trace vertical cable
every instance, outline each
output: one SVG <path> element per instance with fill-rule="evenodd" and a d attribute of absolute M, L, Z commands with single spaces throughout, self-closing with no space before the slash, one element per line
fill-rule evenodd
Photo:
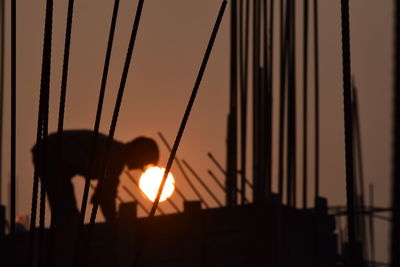
<path fill-rule="evenodd" d="M 227 181 L 226 179 L 227 196 L 226 201 L 228 206 L 233 206 L 237 205 L 237 49 L 237 0 L 231 0 L 231 15 L 230 58 L 230 105 L 228 119 L 228 134 L 227 141 L 228 139 L 227 156 Z"/>
<path fill-rule="evenodd" d="M 261 186 L 260 194 L 261 200 L 264 201 L 269 194 L 271 189 L 269 188 L 270 182 L 269 167 L 270 158 L 267 156 L 270 150 L 269 145 L 269 141 L 271 134 L 270 132 L 271 128 L 270 122 L 271 120 L 270 116 L 271 112 L 270 92 L 271 88 L 269 86 L 269 68 L 270 70 L 269 61 L 269 53 L 268 18 L 268 0 L 263 0 L 262 22 L 260 18 L 260 24 L 262 23 L 263 27 L 263 64 L 262 73 L 260 70 L 260 76 L 262 77 L 262 81 L 260 87 L 261 104 L 260 109 L 261 114 L 260 119 L 261 130 L 260 139 L 261 146 L 260 161 L 260 175 L 260 188 Z"/>
<path fill-rule="evenodd" d="M 43 251 L 44 229 L 44 215 L 45 193 L 46 185 L 45 187 L 46 174 L 45 170 L 46 166 L 46 158 L 45 160 L 47 133 L 49 92 L 50 78 L 51 50 L 52 19 L 53 9 L 53 0 L 48 0 L 46 3 L 45 26 L 44 35 L 41 78 L 37 127 L 36 146 L 34 153 L 35 168 L 34 173 L 32 195 L 31 217 L 30 226 L 28 261 L 32 267 L 34 264 L 34 249 L 36 236 L 35 235 L 35 229 L 37 210 L 37 203 L 39 179 L 39 174 L 42 178 L 41 185 L 40 208 L 40 220 L 39 224 L 40 230 L 39 240 L 40 252 Z M 42 259 L 42 252 L 39 257 L 40 265 Z"/>
<path fill-rule="evenodd" d="M 85 178 L 85 183 L 81 206 L 80 215 L 80 222 L 79 220 L 80 229 L 78 233 L 77 242 L 76 246 L 78 246 L 84 222 L 86 211 L 89 189 L 91 176 L 92 176 L 94 172 L 93 168 L 95 153 L 101 118 L 105 92 L 108 75 L 108 73 L 111 55 L 114 37 L 116 21 L 117 20 L 119 5 L 120 0 L 115 0 L 114 3 L 113 11 L 109 34 L 104 66 L 102 75 L 101 86 L 99 96 L 94 129 L 92 139 L 90 159 L 88 169 L 89 167 L 89 176 Z"/>
<path fill-rule="evenodd" d="M 40 198 L 39 235 L 39 244 L 38 242 L 39 250 L 38 265 L 42 267 L 44 258 L 44 241 L 45 219 L 45 207 L 47 180 L 47 144 L 48 126 L 48 122 L 50 83 L 51 61 L 52 35 L 53 13 L 53 0 L 48 0 L 46 4 L 46 10 L 44 44 L 43 51 L 42 72 L 41 87 L 43 87 L 43 94 L 42 135 L 41 167 L 42 171 L 40 174 L 41 176 Z"/>
<path fill-rule="evenodd" d="M 395 49 L 394 83 L 393 93 L 394 95 L 394 111 L 393 144 L 392 182 L 392 206 L 393 210 L 392 213 L 391 246 L 391 266 L 396 267 L 400 267 L 400 5 L 398 1 L 394 1 L 395 11 L 395 23 L 394 27 L 395 35 L 394 42 Z"/>
<path fill-rule="evenodd" d="M 246 187 L 245 185 L 247 181 L 247 173 L 246 175 L 247 167 L 247 115 L 248 88 L 248 72 L 249 38 L 249 30 L 250 8 L 250 0 L 246 0 L 245 14 L 244 37 L 243 73 L 243 78 L 241 92 L 241 120 L 242 124 L 241 131 L 242 144 L 241 153 L 242 151 L 241 160 L 241 168 L 242 172 L 241 189 L 243 193 L 243 199 L 246 199 Z"/>
<path fill-rule="evenodd" d="M 254 203 L 259 202 L 259 192 L 260 188 L 259 184 L 260 180 L 259 166 L 260 162 L 259 153 L 260 148 L 259 137 L 260 130 L 259 119 L 260 112 L 259 111 L 259 103 L 260 97 L 259 93 L 260 89 L 260 80 L 259 76 L 260 72 L 259 70 L 260 64 L 259 59 L 260 55 L 259 51 L 260 39 L 259 33 L 260 29 L 260 16 L 259 12 L 260 8 L 260 0 L 254 0 L 253 3 L 253 65 L 252 69 L 253 75 L 253 182 L 254 186 L 253 195 L 253 199 Z"/>
<path fill-rule="evenodd" d="M 350 260 L 349 264 L 352 266 L 356 266 L 355 231 L 355 222 L 354 199 L 354 179 L 353 156 L 353 127 L 351 109 L 351 69 L 350 46 L 350 33 L 349 10 L 349 0 L 341 0 L 342 37 L 342 47 L 343 69 L 343 85 L 344 107 L 345 135 L 345 146 L 346 168 L 346 184 L 347 206 L 348 237 L 349 241 L 349 250 Z"/>
<path fill-rule="evenodd" d="M 224 0 L 221 5 L 209 42 L 198 73 L 189 101 L 186 108 L 173 146 L 169 157 L 163 177 L 162 181 L 158 190 L 157 196 L 154 202 L 148 218 L 149 222 L 153 219 L 166 181 L 174 160 L 177 151 L 182 137 L 192 108 L 198 92 L 202 78 L 206 68 L 208 60 L 212 50 L 223 16 L 227 3 L 228 1 Z M 135 255 L 133 266 L 137 266 L 139 264 L 142 251 L 145 244 L 145 238 L 142 243 L 140 243 Z"/>
<path fill-rule="evenodd" d="M 308 124 L 308 112 L 307 114 L 308 108 L 308 9 L 309 3 L 308 5 L 309 0 L 304 0 L 303 11 L 303 209 L 307 209 L 307 203 L 308 171 L 307 161 L 308 157 L 308 128 L 307 130 Z"/>
<path fill-rule="evenodd" d="M 15 198 L 16 188 L 16 0 L 12 0 L 11 3 L 11 171 L 10 169 L 11 174 L 10 201 L 11 205 L 10 212 L 10 231 L 13 236 L 15 232 L 16 196 Z"/>
<path fill-rule="evenodd" d="M 315 123 L 315 145 L 314 149 L 315 149 L 314 153 L 315 159 L 314 158 L 315 164 L 315 168 L 314 172 L 315 178 L 315 195 L 314 200 L 316 201 L 319 196 L 319 150 L 319 142 L 320 138 L 319 129 L 319 43 L 318 22 L 319 24 L 318 17 L 318 0 L 314 0 L 314 22 L 313 20 L 314 28 L 314 67 L 315 71 L 314 75 L 315 97 L 314 103 L 315 105 L 314 109 Z"/>
<path fill-rule="evenodd" d="M 272 148 L 273 128 L 273 69 L 274 39 L 274 0 L 270 0 L 270 4 L 269 39 L 270 40 L 269 45 L 269 49 L 268 54 L 269 52 L 268 73 L 269 93 L 268 97 L 269 113 L 269 125 L 267 141 L 267 145 L 268 149 L 267 154 L 268 166 L 267 170 L 267 174 L 269 178 L 267 187 L 270 194 L 272 190 L 272 165 L 273 167 L 272 160 L 272 152 L 273 146 Z"/>
<path fill-rule="evenodd" d="M 57 175 L 55 183 L 55 190 L 58 190 L 58 180 L 62 165 L 63 160 L 62 160 L 63 148 L 62 143 L 63 133 L 64 117 L 65 107 L 67 88 L 68 72 L 69 60 L 70 46 L 72 26 L 73 12 L 74 4 L 74 0 L 69 0 L 68 5 L 67 18 L 65 39 L 64 50 L 63 64 L 62 73 L 62 79 L 60 96 L 59 103 L 58 125 L 57 132 L 58 153 L 57 158 Z M 51 215 L 51 221 L 50 223 L 52 229 L 55 225 L 55 212 L 52 212 Z M 54 211 L 58 210 L 57 207 L 57 201 L 54 202 L 55 206 L 53 209 Z"/>
<path fill-rule="evenodd" d="M 5 62 L 4 58 L 5 52 L 4 54 L 5 48 L 5 0 L 0 0 L 0 10 L 1 14 L 0 23 L 0 46 L 1 44 L 0 53 L 0 60 L 1 58 L 0 67 L 0 121 L 3 122 L 3 118 L 4 96 L 4 62 Z M 3 184 L 2 186 L 3 180 L 2 172 L 3 168 L 2 160 L 3 142 L 3 123 L 0 123 L 0 206 L 3 202 L 2 193 Z"/>
<path fill-rule="evenodd" d="M 284 11 L 285 7 L 285 0 L 281 0 L 280 5 L 280 88 L 279 125 L 279 150 L 278 183 L 278 192 L 281 199 L 283 201 L 284 174 L 284 144 L 285 126 L 286 92 L 286 48 L 285 27 L 284 23 L 285 19 Z"/>
<path fill-rule="evenodd" d="M 240 158 L 241 160 L 240 165 L 241 172 L 240 170 L 241 176 L 240 184 L 241 190 L 241 204 L 244 205 L 245 204 L 246 192 L 245 182 L 246 172 L 246 166 L 245 162 L 246 158 L 246 121 L 246 106 L 247 96 L 245 80 L 245 69 L 247 72 L 247 67 L 245 67 L 246 62 L 245 57 L 247 57 L 247 43 L 243 43 L 248 40 L 243 36 L 247 34 L 246 30 L 249 30 L 245 27 L 245 33 L 243 33 L 244 21 L 243 22 L 244 4 L 244 0 L 240 0 L 239 17 L 239 54 L 240 76 L 240 120 L 241 124 L 240 131 L 240 148 L 241 154 Z M 247 9 L 248 0 L 246 2 L 246 13 Z M 247 12 L 245 19 L 247 23 Z"/>

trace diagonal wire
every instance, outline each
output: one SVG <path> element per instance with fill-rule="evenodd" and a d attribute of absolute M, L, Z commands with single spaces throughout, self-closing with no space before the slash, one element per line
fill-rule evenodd
<path fill-rule="evenodd" d="M 139 190 L 141 190 L 138 183 L 137 182 L 134 178 L 129 172 L 130 171 L 125 171 L 125 173 L 129 178 L 136 186 Z M 176 207 L 175 203 L 171 202 L 170 203 L 179 213 L 179 209 Z M 164 215 L 165 214 L 161 209 L 159 206 L 158 209 L 160 212 L 160 213 Z M 151 200 L 147 198 L 150 202 Z M 169 198 L 166 199 L 169 200 Z M 147 213 L 149 212 L 148 210 Z"/>
<path fill-rule="evenodd" d="M 123 186 L 123 188 L 128 195 L 142 208 L 145 213 L 148 213 L 149 211 L 130 191 L 126 186 Z"/>
<path fill-rule="evenodd" d="M 183 163 L 186 167 L 192 174 L 196 179 L 209 194 L 220 207 L 224 206 L 223 205 L 209 188 L 202 180 L 199 176 L 188 163 L 184 160 L 182 160 Z"/>
<path fill-rule="evenodd" d="M 179 159 L 176 157 L 175 156 L 175 161 L 183 176 L 191 188 L 203 204 L 208 208 L 209 208 L 209 206 L 193 184 L 183 168 L 181 164 Z M 158 134 L 167 148 L 170 152 L 172 151 L 170 146 L 164 136 L 159 132 Z"/>
<path fill-rule="evenodd" d="M 149 215 L 149 223 L 154 216 L 166 181 L 174 160 L 177 151 L 182 137 L 192 108 L 198 91 L 200 86 L 201 81 L 211 52 L 224 12 L 227 4 L 227 0 L 224 0 L 221 5 L 221 7 L 213 29 L 202 63 L 193 88 L 192 93 L 187 106 L 181 123 L 178 132 L 171 152 L 168 160 L 162 181 L 159 188 L 157 196 L 153 204 L 151 211 Z M 133 266 L 136 266 L 139 262 L 142 251 L 145 244 L 145 238 L 138 248 L 134 259 Z"/>
<path fill-rule="evenodd" d="M 115 0 L 113 10 L 106 53 L 104 66 L 103 70 L 100 90 L 97 109 L 94 128 L 92 139 L 90 156 L 88 168 L 89 172 L 89 176 L 85 178 L 85 183 L 82 200 L 80 213 L 78 234 L 76 238 L 74 261 L 76 266 L 77 264 L 79 251 L 82 235 L 83 230 L 86 211 L 91 176 L 93 176 L 94 171 L 93 169 L 96 146 L 98 137 L 103 105 L 106 86 L 107 81 L 110 62 L 114 37 L 116 22 L 118 14 L 119 4 L 120 0 Z"/>
<path fill-rule="evenodd" d="M 102 167 L 101 174 L 99 177 L 98 191 L 101 196 L 104 182 L 107 172 L 107 165 L 109 158 L 114 135 L 118 118 L 120 108 L 122 101 L 123 95 L 131 61 L 132 56 L 140 21 L 144 0 L 139 0 L 133 25 L 124 66 L 117 97 L 109 132 L 104 159 L 104 163 Z M 90 220 L 88 238 L 85 245 L 86 252 L 88 248 L 92 234 L 99 205 L 98 201 L 94 201 L 93 205 Z M 83 257 L 85 257 L 82 262 L 84 266 L 88 254 L 84 252 Z"/>
<path fill-rule="evenodd" d="M 115 0 L 114 5 L 112 17 L 107 48 L 104 66 L 103 71 L 100 91 L 99 96 L 95 122 L 94 130 L 92 138 L 91 151 L 89 166 L 89 177 L 86 177 L 84 190 L 80 214 L 80 229 L 79 234 L 82 231 L 85 217 L 90 181 L 91 177 L 94 172 L 93 169 L 95 153 L 101 118 L 103 104 L 105 91 L 106 86 L 111 55 L 114 37 L 114 35 L 119 6 L 119 0 Z M 77 244 L 79 244 L 80 235 L 78 235 Z"/>

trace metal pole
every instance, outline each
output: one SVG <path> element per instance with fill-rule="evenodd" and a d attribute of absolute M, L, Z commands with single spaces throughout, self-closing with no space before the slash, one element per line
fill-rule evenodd
<path fill-rule="evenodd" d="M 2 191 L 3 187 L 2 186 L 2 169 L 3 171 L 2 164 L 3 166 L 2 161 L 3 139 L 3 119 L 4 85 L 4 69 L 5 41 L 5 0 L 0 0 L 0 12 L 1 16 L 0 21 L 0 46 L 1 44 L 0 51 L 0 106 L 0 206 L 3 202 L 2 201 L 2 195 L 3 197 Z"/>
<path fill-rule="evenodd" d="M 315 168 L 314 172 L 315 178 L 315 193 L 314 202 L 316 202 L 319 196 L 319 179 L 320 181 L 319 172 L 319 139 L 320 141 L 319 134 L 319 43 L 318 22 L 319 24 L 318 17 L 318 1 L 314 0 L 314 22 L 313 20 L 314 28 L 314 65 L 315 71 L 314 75 L 315 97 L 314 103 L 315 129 L 314 128 L 315 134 L 315 150 L 314 154 Z"/>
<path fill-rule="evenodd" d="M 307 167 L 308 161 L 307 162 L 308 155 L 308 128 L 307 130 L 308 124 L 308 91 L 308 18 L 309 0 L 304 0 L 303 15 L 303 209 L 307 208 L 308 183 L 308 165 Z"/>
<path fill-rule="evenodd" d="M 230 108 L 228 118 L 228 127 L 227 165 L 226 188 L 227 189 L 226 202 L 227 206 L 233 206 L 237 205 L 237 79 L 237 15 L 237 0 L 231 0 L 231 29 L 230 52 Z"/>
<path fill-rule="evenodd" d="M 11 3 L 11 168 L 11 186 L 10 190 L 11 194 L 10 222 L 11 228 L 11 234 L 13 235 L 15 231 L 16 197 L 15 198 L 16 188 L 16 0 L 12 0 Z"/>
<path fill-rule="evenodd" d="M 349 266 L 357 266 L 356 249 L 356 243 L 355 212 L 354 176 L 353 155 L 353 120 L 351 110 L 351 86 L 350 43 L 350 32 L 349 9 L 349 0 L 341 0 L 342 33 L 342 47 L 343 69 L 343 85 L 344 107 L 345 135 L 345 147 L 346 169 L 346 184 L 347 206 L 348 213 L 347 216 L 348 228 L 349 250 L 350 259 L 349 260 Z"/>
<path fill-rule="evenodd" d="M 393 139 L 393 146 L 392 181 L 392 209 L 393 207 L 392 216 L 391 243 L 391 266 L 396 267 L 400 267 L 400 4 L 398 1 L 394 1 L 395 11 L 395 50 L 394 83 L 394 116 Z"/>
<path fill-rule="evenodd" d="M 260 179 L 260 156 L 260 145 L 259 141 L 260 129 L 259 118 L 260 114 L 259 109 L 260 108 L 259 101 L 261 100 L 260 95 L 260 29 L 260 0 L 253 0 L 253 11 L 253 66 L 252 70 L 253 74 L 253 181 L 254 187 L 253 196 L 253 200 L 255 203 L 260 201 L 260 195 L 259 190 L 261 190 L 259 185 Z"/>

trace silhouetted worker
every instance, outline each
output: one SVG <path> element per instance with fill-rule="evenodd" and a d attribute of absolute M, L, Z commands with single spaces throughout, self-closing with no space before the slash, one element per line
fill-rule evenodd
<path fill-rule="evenodd" d="M 93 132 L 86 130 L 71 130 L 63 132 L 62 141 L 62 156 L 60 165 L 60 169 L 57 173 L 57 163 L 59 155 L 57 133 L 49 134 L 47 145 L 46 175 L 43 176 L 39 167 L 39 173 L 42 178 L 47 176 L 47 192 L 48 198 L 52 212 L 56 212 L 57 222 L 65 223 L 78 217 L 79 214 L 77 209 L 73 186 L 71 181 L 74 176 L 79 175 L 85 177 L 89 177 L 89 165 Z M 158 147 L 154 140 L 146 137 L 139 137 L 125 144 L 113 139 L 111 152 L 109 158 L 102 194 L 96 190 L 92 198 L 92 202 L 97 200 L 107 222 L 116 219 L 116 211 L 115 202 L 119 181 L 119 177 L 125 165 L 130 169 L 142 169 L 149 164 L 157 164 L 159 157 L 159 152 Z M 99 179 L 101 174 L 107 143 L 107 136 L 99 134 L 97 141 L 97 146 L 95 151 L 94 164 L 92 179 Z M 37 144 L 32 149 L 34 164 L 37 164 L 36 156 Z"/>

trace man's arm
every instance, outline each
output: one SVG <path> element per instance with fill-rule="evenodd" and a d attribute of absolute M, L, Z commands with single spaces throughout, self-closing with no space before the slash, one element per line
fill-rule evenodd
<path fill-rule="evenodd" d="M 114 176 L 109 176 L 105 177 L 105 182 L 103 186 L 102 192 L 99 192 L 97 187 L 92 199 L 92 202 L 98 201 L 98 203 L 106 220 L 107 221 L 111 221 L 115 220 L 117 215 L 116 212 L 116 201 L 117 189 L 119 182 L 119 178 L 120 177 L 112 175 Z"/>

